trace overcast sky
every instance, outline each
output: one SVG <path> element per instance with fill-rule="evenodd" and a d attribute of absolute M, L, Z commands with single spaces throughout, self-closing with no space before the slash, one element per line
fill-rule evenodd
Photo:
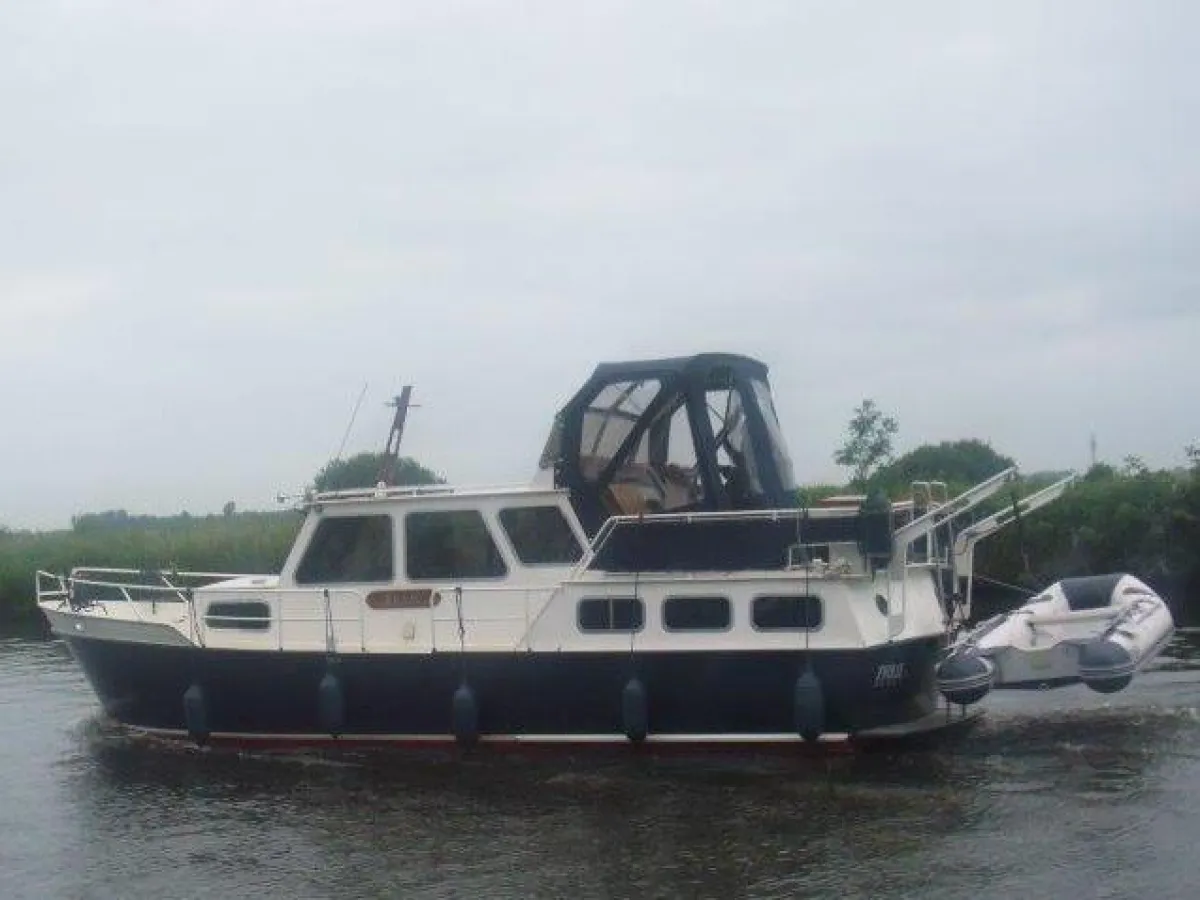
<path fill-rule="evenodd" d="M 1104 460 L 1137 453 L 1153 465 L 1176 465 L 1200 431 L 1200 69 L 1196 2 L 612 2 L 580 3 L 4 0 L 0 19 L 0 524 L 60 528 L 77 512 L 117 507 L 152 513 L 271 507 L 276 492 L 301 489 L 336 451 L 363 383 L 369 387 L 346 451 L 382 448 L 390 417 L 382 402 L 409 381 L 418 394 L 404 449 L 456 482 L 521 481 L 531 476 L 553 413 L 599 361 L 722 350 L 753 354 L 769 364 L 780 413 L 801 480 L 838 478 L 832 455 L 854 405 L 870 396 L 900 420 L 899 451 L 928 441 L 980 436 L 1030 469 L 1084 467 L 1093 430 Z"/>

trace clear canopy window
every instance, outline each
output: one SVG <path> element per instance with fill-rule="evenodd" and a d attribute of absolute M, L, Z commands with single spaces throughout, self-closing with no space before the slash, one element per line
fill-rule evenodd
<path fill-rule="evenodd" d="M 607 516 L 679 511 L 793 507 L 796 501 L 792 467 L 766 381 L 766 367 L 749 358 L 724 354 L 706 354 L 687 358 L 602 365 L 557 416 L 541 460 L 542 469 L 553 470 L 555 485 L 567 488 L 585 526 L 593 531 Z"/>

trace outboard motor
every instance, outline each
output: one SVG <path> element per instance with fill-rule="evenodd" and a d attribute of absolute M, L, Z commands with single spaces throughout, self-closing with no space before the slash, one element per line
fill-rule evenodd
<path fill-rule="evenodd" d="M 963 651 L 955 652 L 938 664 L 935 671 L 937 687 L 947 701 L 964 706 L 978 702 L 993 688 L 995 677 L 995 665 L 972 649 Z"/>

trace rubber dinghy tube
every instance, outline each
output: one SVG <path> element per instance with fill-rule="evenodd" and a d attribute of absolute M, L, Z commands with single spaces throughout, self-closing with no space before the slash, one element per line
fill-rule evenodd
<path fill-rule="evenodd" d="M 211 734 L 206 699 L 203 689 L 199 682 L 193 682 L 184 693 L 182 699 L 185 724 L 189 737 L 199 746 L 205 746 Z"/>
<path fill-rule="evenodd" d="M 317 692 L 317 710 L 319 727 L 336 739 L 343 732 L 345 724 L 345 701 L 343 688 L 334 663 L 330 663 L 318 685 Z"/>
<path fill-rule="evenodd" d="M 1130 684 L 1137 668 L 1136 661 L 1129 650 L 1112 640 L 1101 638 L 1085 643 L 1079 652 L 1079 667 L 1080 677 L 1084 684 L 1094 691 L 1105 694 L 1118 692 Z"/>
<path fill-rule="evenodd" d="M 638 743 L 644 742 L 648 734 L 648 708 L 647 695 L 644 685 L 636 676 L 630 678 L 625 685 L 622 692 L 622 722 L 625 735 L 631 742 Z"/>
<path fill-rule="evenodd" d="M 824 731 L 825 723 L 825 703 L 821 683 L 809 665 L 796 681 L 794 689 L 794 722 L 797 733 L 806 741 L 817 741 Z"/>
<path fill-rule="evenodd" d="M 463 747 L 472 747 L 478 740 L 478 707 L 474 693 L 468 683 L 464 680 L 453 694 L 452 703 L 452 730 L 458 744 Z"/>

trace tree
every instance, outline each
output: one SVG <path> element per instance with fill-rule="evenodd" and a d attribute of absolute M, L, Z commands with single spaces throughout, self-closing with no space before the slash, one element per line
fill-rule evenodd
<path fill-rule="evenodd" d="M 1131 454 L 1124 458 L 1121 472 L 1124 475 L 1132 477 L 1147 476 L 1150 472 L 1149 468 L 1140 456 Z"/>
<path fill-rule="evenodd" d="M 372 487 L 378 483 L 384 454 L 365 452 L 346 459 L 336 459 L 331 461 L 318 472 L 314 479 L 314 486 L 317 491 L 330 491 Z M 393 482 L 397 485 L 426 485 L 443 483 L 444 479 L 408 456 L 397 459 L 393 469 Z"/>
<path fill-rule="evenodd" d="M 892 439 L 898 430 L 898 423 L 893 417 L 885 415 L 872 399 L 865 399 L 855 410 L 849 423 L 845 442 L 835 455 L 835 462 L 853 469 L 852 484 L 859 488 L 864 487 L 869 476 L 877 468 L 891 459 L 893 451 Z"/>
<path fill-rule="evenodd" d="M 974 438 L 922 445 L 906 453 L 879 469 L 870 480 L 890 493 L 906 492 L 914 481 L 943 481 L 955 491 L 974 485 L 1014 465 L 1012 459 L 997 452 L 986 442 Z"/>

